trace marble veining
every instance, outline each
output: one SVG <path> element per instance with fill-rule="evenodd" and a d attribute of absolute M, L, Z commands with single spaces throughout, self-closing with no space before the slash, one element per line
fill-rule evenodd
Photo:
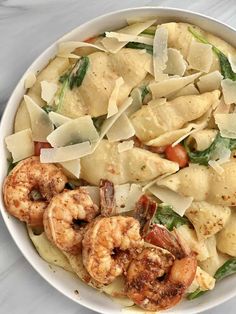
<path fill-rule="evenodd" d="M 104 13 L 119 9 L 138 6 L 158 6 L 182 8 L 206 14 L 236 27 L 236 0 L 200 0 L 196 1 L 190 0 L 128 0 L 124 1 L 100 0 L 0 0 L 0 117 L 3 111 L 7 101 L 17 82 L 30 64 L 40 53 L 56 39 L 68 31 L 88 20 Z M 42 279 L 24 258 L 16 246 L 7 230 L 0 216 L 0 314 L 50 314 L 54 313 L 61 314 L 91 314 L 96 313 L 80 306 L 63 296 Z M 236 297 L 222 305 L 205 313 L 219 314 L 224 313 L 231 314 L 235 313 Z"/>

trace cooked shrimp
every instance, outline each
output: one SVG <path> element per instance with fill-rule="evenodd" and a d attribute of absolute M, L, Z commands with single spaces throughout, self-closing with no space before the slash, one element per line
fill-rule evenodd
<path fill-rule="evenodd" d="M 18 165 L 13 169 L 5 180 L 3 191 L 5 204 L 7 211 L 18 219 L 27 223 L 33 226 L 42 226 L 43 222 L 43 213 L 53 195 L 60 193 L 63 190 L 67 180 L 61 169 L 52 164 L 46 164 L 40 163 L 39 157 L 30 157 L 18 163 Z M 32 194 L 37 191 L 38 195 L 37 200 Z"/>
<path fill-rule="evenodd" d="M 84 235 L 82 252 L 84 265 L 91 276 L 100 283 L 109 284 L 118 276 L 125 272 L 132 258 L 143 245 L 143 241 L 139 233 L 140 227 L 139 222 L 135 219 L 131 217 L 114 216 L 110 217 L 99 218 L 90 224 Z"/>
<path fill-rule="evenodd" d="M 132 261 L 127 272 L 127 278 L 126 287 L 127 295 L 138 305 L 147 310 L 153 311 L 166 309 L 172 307 L 181 300 L 186 290 L 190 285 L 195 277 L 197 266 L 196 256 L 191 251 L 183 239 L 178 236 L 175 232 L 171 233 L 168 229 L 163 226 L 156 224 L 148 234 L 146 235 L 145 240 L 157 247 L 149 247 L 144 249 L 141 254 Z"/>
<path fill-rule="evenodd" d="M 53 197 L 44 213 L 43 222 L 46 234 L 49 240 L 57 246 L 61 250 L 69 253 L 76 254 L 80 252 L 85 227 L 82 223 L 92 221 L 99 213 L 98 205 L 94 204 L 87 191 L 80 189 L 76 190 L 67 190 Z"/>
<path fill-rule="evenodd" d="M 127 296 L 131 299 L 138 305 L 146 310 L 153 311 L 168 309 L 178 303 L 182 298 L 186 290 L 192 282 L 195 276 L 197 264 L 196 258 L 193 255 L 185 257 L 179 260 L 175 259 L 171 253 L 158 247 L 146 247 L 131 263 L 128 269 L 126 279 L 127 279 L 126 288 Z"/>

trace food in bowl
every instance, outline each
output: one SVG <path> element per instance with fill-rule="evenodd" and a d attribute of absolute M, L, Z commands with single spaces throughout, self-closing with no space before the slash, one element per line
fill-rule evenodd
<path fill-rule="evenodd" d="M 193 299 L 214 288 L 215 282 L 235 272 L 236 255 L 235 246 L 235 167 L 234 154 L 236 139 L 234 104 L 236 100 L 235 87 L 236 81 L 235 49 L 224 41 L 190 24 L 172 22 L 158 25 L 154 19 L 132 23 L 124 28 L 113 32 L 107 32 L 81 42 L 60 42 L 57 56 L 36 76 L 30 72 L 25 83 L 28 89 L 16 114 L 13 134 L 6 137 L 6 144 L 11 156 L 9 173 L 5 180 L 3 191 L 6 209 L 11 214 L 27 224 L 28 234 L 42 258 L 67 270 L 75 273 L 88 284 L 119 300 L 125 306 L 137 305 L 143 309 L 152 311 L 168 309 L 178 303 L 184 298 Z"/>

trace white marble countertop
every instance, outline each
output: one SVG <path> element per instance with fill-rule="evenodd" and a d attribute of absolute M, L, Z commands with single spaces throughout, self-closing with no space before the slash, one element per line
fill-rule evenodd
<path fill-rule="evenodd" d="M 50 44 L 64 33 L 88 20 L 104 13 L 119 9 L 138 6 L 156 5 L 183 8 L 206 14 L 236 27 L 236 0 L 200 0 L 196 1 L 190 0 L 161 0 L 157 1 L 141 0 L 125 0 L 121 1 L 97 0 L 0 0 L 0 64 L 1 68 L 0 83 L 0 115 L 14 87 L 21 76 L 34 59 Z M 95 313 L 69 300 L 54 289 L 36 273 L 18 250 L 0 217 L 0 314 L 49 314 L 53 313 L 62 314 L 71 314 L 75 313 L 88 314 Z M 219 314 L 223 313 L 232 314 L 236 312 L 236 297 L 230 301 L 216 308 L 204 313 L 207 314 Z"/>

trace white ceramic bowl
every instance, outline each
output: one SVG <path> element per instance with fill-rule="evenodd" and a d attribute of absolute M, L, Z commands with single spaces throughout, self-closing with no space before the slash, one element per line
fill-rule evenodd
<path fill-rule="evenodd" d="M 100 313 L 115 314 L 121 313 L 121 307 L 115 303 L 108 297 L 100 293 L 83 283 L 74 275 L 59 268 L 56 268 L 56 274 L 51 270 L 46 262 L 41 259 L 34 248 L 27 234 L 25 225 L 9 215 L 5 210 L 1 192 L 1 198 L 0 202 L 2 215 L 9 231 L 15 242 L 25 257 L 40 275 L 59 291 L 74 301 L 84 306 Z M 158 17 L 158 22 L 179 21 L 187 22 L 195 24 L 212 33 L 223 38 L 231 44 L 236 46 L 236 30 L 216 20 L 206 16 L 183 10 L 167 8 L 151 7 L 144 7 L 118 11 L 98 17 L 78 27 L 62 37 L 59 41 L 78 40 L 83 40 L 108 30 L 112 30 L 122 27 L 125 23 L 127 17 Z M 216 288 L 211 292 L 193 301 L 185 301 L 167 312 L 167 313 L 184 314 L 197 313 L 209 309 L 226 301 L 236 295 L 236 277 L 232 276 L 217 284 Z M 0 129 L 0 158 L 1 162 L 0 173 L 0 189 L 2 190 L 3 181 L 7 173 L 7 152 L 4 143 L 5 136 L 11 134 L 15 113 L 21 99 L 25 92 L 24 85 L 24 75 L 17 85 L 10 98 L 2 118 Z M 57 48 L 58 40 L 42 53 L 29 68 L 26 73 L 30 71 L 36 72 L 44 68 L 47 64 L 49 60 L 55 56 Z M 74 293 L 75 289 L 79 290 L 79 296 Z"/>

